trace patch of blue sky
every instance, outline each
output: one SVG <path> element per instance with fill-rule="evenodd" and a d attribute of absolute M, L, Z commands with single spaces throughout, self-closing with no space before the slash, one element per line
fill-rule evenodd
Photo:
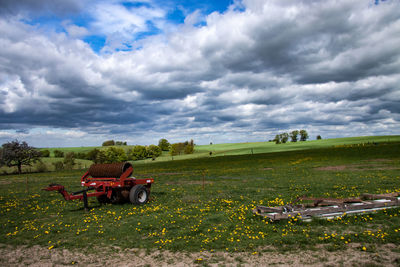
<path fill-rule="evenodd" d="M 172 22 L 178 24 L 184 23 L 185 17 L 189 14 L 199 9 L 204 15 L 210 14 L 214 12 L 218 12 L 221 13 L 225 12 L 234 1 L 232 0 L 217 0 L 219 1 L 211 0 L 205 0 L 201 1 L 193 0 L 174 0 L 170 2 L 170 5 L 175 7 L 170 9 L 170 11 L 167 16 L 167 19 Z"/>
<path fill-rule="evenodd" d="M 83 41 L 90 45 L 90 46 L 94 52 L 99 53 L 104 46 L 106 42 L 106 38 L 105 36 L 95 35 L 91 35 L 83 38 Z"/>
<path fill-rule="evenodd" d="M 156 27 L 152 21 L 147 21 L 146 24 L 148 30 L 145 32 L 140 32 L 136 34 L 135 39 L 135 40 L 139 40 L 144 39 L 149 36 L 156 35 L 162 33 L 162 31 L 158 28 Z"/>
<path fill-rule="evenodd" d="M 122 5 L 128 9 L 133 8 L 145 7 L 149 8 L 152 6 L 147 2 L 140 2 L 142 1 L 134 2 L 128 1 L 124 1 L 120 3 Z"/>
<path fill-rule="evenodd" d="M 381 2 L 385 2 L 387 0 L 375 0 L 375 5 L 379 5 Z"/>
<path fill-rule="evenodd" d="M 167 16 L 167 20 L 173 22 L 171 23 L 180 24 L 184 23 L 185 17 L 182 10 L 177 8 L 176 8 L 169 12 Z"/>
<path fill-rule="evenodd" d="M 37 17 L 33 19 L 21 19 L 22 22 L 26 24 L 38 27 L 44 29 L 52 29 L 57 32 L 64 32 L 64 29 L 61 24 L 62 20 L 58 17 L 53 15 L 46 15 L 48 16 L 43 16 Z"/>
<path fill-rule="evenodd" d="M 216 11 L 220 13 L 221 13 L 225 12 L 228 8 L 235 1 L 231 0 L 204 0 L 200 1 L 196 0 L 175 0 L 173 1 L 176 7 L 177 6 L 182 6 L 186 11 L 187 9 L 190 13 L 198 9 L 200 9 L 203 13 L 208 14 L 209 14 Z"/>

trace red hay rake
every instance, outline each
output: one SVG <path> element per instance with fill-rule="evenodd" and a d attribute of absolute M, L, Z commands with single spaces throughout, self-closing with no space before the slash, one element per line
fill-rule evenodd
<path fill-rule="evenodd" d="M 87 188 L 76 192 L 68 193 L 63 186 L 58 184 L 51 184 L 42 190 L 49 191 L 58 191 L 67 201 L 76 199 L 83 200 L 85 210 L 88 210 L 88 197 L 96 197 L 100 203 L 111 203 L 115 204 L 129 201 L 133 204 L 146 204 L 149 198 L 151 185 L 154 181 L 154 179 L 137 179 L 133 177 L 128 177 L 133 173 L 133 168 L 131 164 L 127 162 L 122 163 L 102 164 L 93 164 L 85 174 L 81 178 L 81 185 Z M 94 192 L 87 192 L 94 190 Z"/>

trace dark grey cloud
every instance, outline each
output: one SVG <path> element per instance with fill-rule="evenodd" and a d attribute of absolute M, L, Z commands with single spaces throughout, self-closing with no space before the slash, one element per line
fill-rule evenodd
<path fill-rule="evenodd" d="M 75 13 L 79 12 L 82 8 L 82 1 L 76 0 L 2 0 L 0 3 L 0 15 L 16 15 L 21 13 L 26 14 L 37 16 L 50 13 L 63 16 L 68 14 Z"/>
<path fill-rule="evenodd" d="M 0 140 L 7 140 L 14 133 L 18 136 L 45 141 L 37 131 L 42 127 L 52 142 L 65 139 L 67 144 L 74 143 L 73 138 L 93 144 L 105 138 L 125 139 L 135 143 L 153 143 L 163 137 L 176 141 L 193 138 L 199 143 L 237 141 L 252 141 L 270 139 L 277 132 L 306 128 L 314 135 L 360 135 L 360 131 L 376 134 L 394 134 L 400 130 L 400 64 L 399 1 L 387 1 L 377 6 L 367 1 L 298 1 L 294 2 L 249 0 L 243 0 L 244 12 L 231 9 L 223 14 L 213 13 L 206 18 L 207 25 L 200 28 L 185 26 L 174 31 L 140 41 L 142 49 L 104 54 L 95 54 L 86 43 L 62 33 L 49 33 L 36 26 L 27 25 L 12 15 L 0 18 Z M 3 13 L 7 7 L 10 15 L 27 11 L 39 14 L 39 5 L 51 2 L 43 1 L 34 2 L 25 1 L 12 5 L 9 0 L 0 5 Z M 70 12 L 80 12 L 79 2 L 69 1 L 60 5 L 65 13 L 50 5 L 51 12 L 60 16 Z"/>

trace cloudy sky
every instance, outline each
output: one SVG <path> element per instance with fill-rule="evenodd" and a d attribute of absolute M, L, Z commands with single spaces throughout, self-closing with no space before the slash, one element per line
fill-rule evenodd
<path fill-rule="evenodd" d="M 193 138 L 197 144 L 260 141 L 272 139 L 276 133 L 306 128 L 313 140 L 319 133 L 323 138 L 366 135 L 389 135 L 400 134 L 400 0 L 283 1 L 279 0 L 141 0 L 0 0 L 0 144 L 17 138 L 39 147 L 100 145 L 105 139 L 125 140 L 130 144 L 153 144 L 163 137 L 175 143 Z"/>

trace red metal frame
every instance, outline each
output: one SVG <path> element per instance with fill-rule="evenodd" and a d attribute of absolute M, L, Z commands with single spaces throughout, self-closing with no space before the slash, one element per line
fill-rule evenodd
<path fill-rule="evenodd" d="M 134 186 L 140 184 L 145 185 L 150 191 L 151 185 L 155 180 L 151 178 L 143 179 L 137 179 L 133 177 L 128 177 L 133 173 L 133 168 L 131 165 L 127 170 L 123 172 L 119 178 L 115 178 L 105 177 L 97 178 L 91 177 L 88 171 L 81 177 L 81 185 L 88 188 L 79 192 L 80 194 L 69 193 L 65 190 L 64 186 L 56 184 L 52 184 L 42 190 L 51 191 L 57 191 L 62 194 L 65 200 L 73 200 L 77 199 L 81 200 L 84 199 L 84 195 L 83 191 L 95 190 L 95 192 L 87 193 L 86 194 L 87 197 L 98 197 L 102 195 L 107 195 L 108 198 L 111 198 L 112 193 L 112 189 L 117 188 L 130 190 Z"/>

